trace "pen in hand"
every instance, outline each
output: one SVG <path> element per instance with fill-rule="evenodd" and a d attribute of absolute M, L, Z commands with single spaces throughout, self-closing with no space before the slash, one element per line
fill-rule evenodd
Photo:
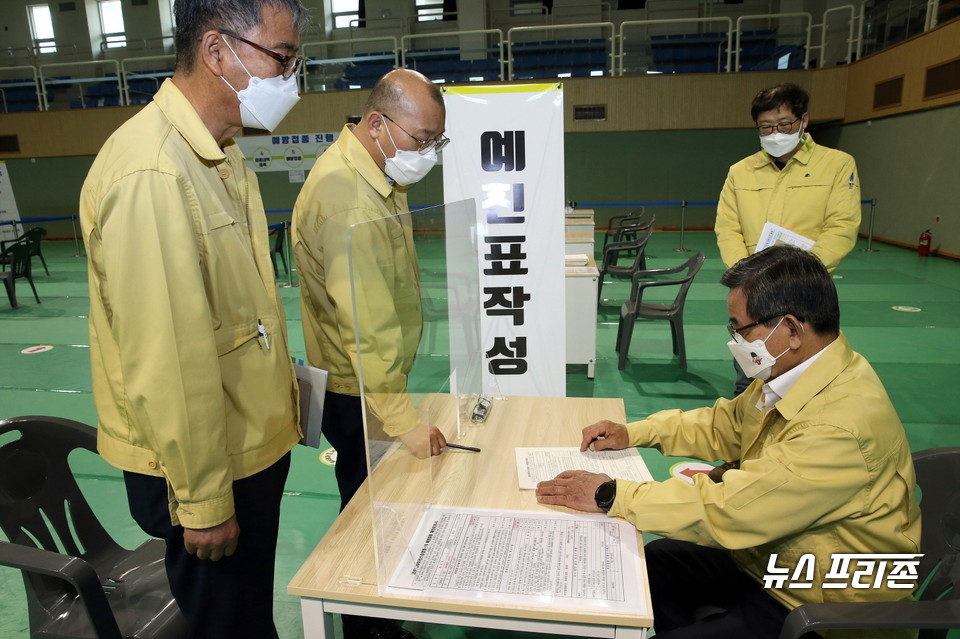
<path fill-rule="evenodd" d="M 474 452 L 481 452 L 480 448 L 456 444 L 447 442 L 446 445 L 447 448 L 452 448 L 457 449 Z"/>

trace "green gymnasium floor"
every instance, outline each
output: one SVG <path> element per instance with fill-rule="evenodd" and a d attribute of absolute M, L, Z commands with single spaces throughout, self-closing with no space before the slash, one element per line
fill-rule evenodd
<path fill-rule="evenodd" d="M 874 364 L 903 420 L 912 449 L 960 445 L 960 396 L 953 385 L 960 381 L 960 263 L 918 256 L 913 252 L 878 244 L 879 252 L 853 251 L 835 275 L 842 307 L 841 325 L 854 347 Z M 733 381 L 731 358 L 727 347 L 725 289 L 717 283 L 723 269 L 712 233 L 686 233 L 685 246 L 706 252 L 707 260 L 691 290 L 687 304 L 685 325 L 689 367 L 683 372 L 671 354 L 669 325 L 665 322 L 640 324 L 635 331 L 628 368 L 618 372 L 613 348 L 619 304 L 628 294 L 628 283 L 606 284 L 599 314 L 596 378 L 588 381 L 585 366 L 570 366 L 567 373 L 568 396 L 624 397 L 628 418 L 637 419 L 662 408 L 697 408 L 731 392 Z M 32 414 L 59 415 L 95 425 L 87 346 L 87 294 L 85 260 L 74 256 L 74 242 L 46 242 L 42 247 L 52 275 L 46 276 L 38 262 L 35 279 L 43 304 L 36 305 L 25 282 L 18 282 L 19 309 L 13 311 L 0 296 L 0 417 Z M 320 461 L 318 451 L 297 447 L 283 505 L 275 593 L 277 625 L 282 639 L 302 638 L 299 602 L 286 593 L 286 584 L 337 515 L 338 499 L 333 469 Z M 119 542 L 131 547 L 146 539 L 130 518 L 120 473 L 91 454 L 74 460 L 83 490 L 104 523 Z M 18 571 L 0 567 L 0 638 L 15 639 L 29 636 L 23 588 Z M 679 264 L 687 256 L 673 251 L 680 239 L 677 233 L 657 232 L 648 246 L 650 268 Z M 413 626 L 418 635 L 435 639 L 516 637 L 516 633 L 434 626 Z M 303 357 L 298 288 L 283 288 L 294 356 Z M 665 458 L 653 450 L 643 454 L 656 479 L 665 479 L 676 460 Z M 43 344 L 55 346 L 50 352 L 22 355 L 21 349 Z M 919 307 L 921 312 L 897 312 L 893 306 Z"/>

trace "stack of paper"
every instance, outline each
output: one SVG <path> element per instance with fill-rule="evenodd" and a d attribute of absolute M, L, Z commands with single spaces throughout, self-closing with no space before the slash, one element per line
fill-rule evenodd
<path fill-rule="evenodd" d="M 588 256 L 585 254 L 569 254 L 565 256 L 565 266 L 584 266 L 588 264 Z"/>

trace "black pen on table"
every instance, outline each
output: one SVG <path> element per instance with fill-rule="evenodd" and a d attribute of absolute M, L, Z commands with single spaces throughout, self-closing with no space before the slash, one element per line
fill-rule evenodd
<path fill-rule="evenodd" d="M 445 446 L 451 448 L 474 452 L 481 452 L 480 448 L 456 444 L 447 442 Z"/>

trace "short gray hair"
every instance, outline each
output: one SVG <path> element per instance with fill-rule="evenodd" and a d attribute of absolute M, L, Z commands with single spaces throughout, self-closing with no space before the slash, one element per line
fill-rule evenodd
<path fill-rule="evenodd" d="M 300 0 L 175 0 L 174 13 L 176 24 L 175 37 L 176 59 L 176 69 L 188 72 L 192 70 L 197 60 L 198 41 L 204 33 L 212 29 L 226 29 L 241 35 L 260 24 L 262 19 L 262 11 L 266 7 L 289 10 L 298 31 L 304 27 L 308 20 L 308 14 Z"/>

